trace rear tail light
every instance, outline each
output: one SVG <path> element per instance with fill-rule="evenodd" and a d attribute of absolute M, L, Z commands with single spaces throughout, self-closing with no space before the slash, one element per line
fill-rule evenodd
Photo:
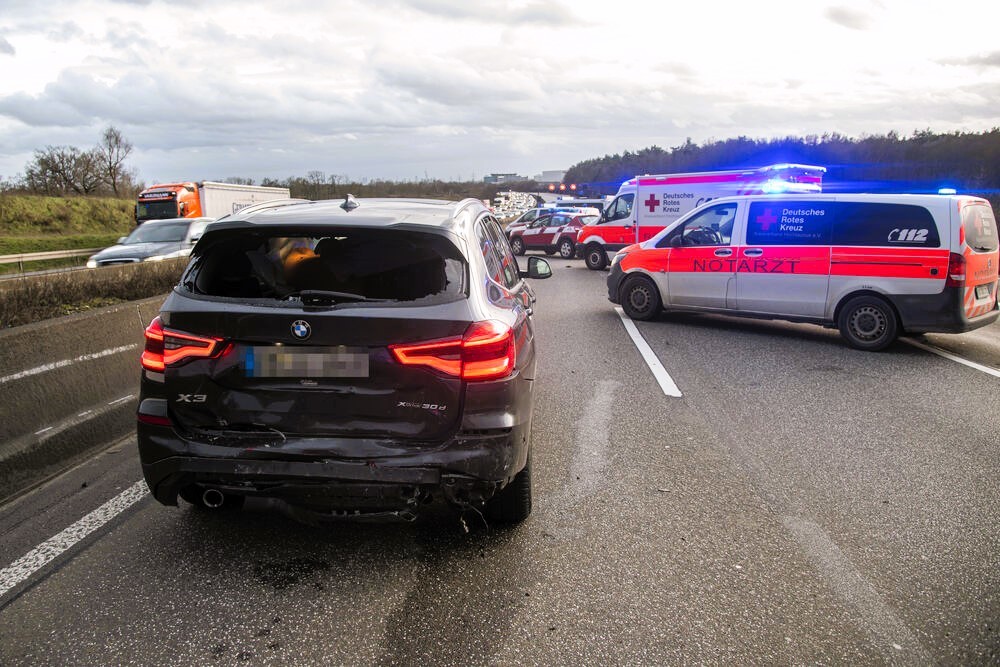
<path fill-rule="evenodd" d="M 155 317 L 145 331 L 145 348 L 141 358 L 142 368 L 156 372 L 163 372 L 167 366 L 172 366 L 193 358 L 210 358 L 218 355 L 224 350 L 223 339 L 215 337 L 205 337 L 163 328 L 160 318 Z"/>
<path fill-rule="evenodd" d="M 403 365 L 428 367 L 448 375 L 470 381 L 494 380 L 509 376 L 513 371 L 515 364 L 515 350 L 513 329 L 500 322 L 491 320 L 471 324 L 462 337 L 414 344 L 394 344 L 389 347 L 395 359 Z"/>
<path fill-rule="evenodd" d="M 964 287 L 966 279 L 966 258 L 961 254 L 952 252 L 949 256 L 948 272 L 946 282 L 946 287 Z"/>

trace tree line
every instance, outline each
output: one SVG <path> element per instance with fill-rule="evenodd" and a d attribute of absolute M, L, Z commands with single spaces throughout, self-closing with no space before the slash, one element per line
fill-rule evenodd
<path fill-rule="evenodd" d="M 614 194 L 621 182 L 639 174 L 671 173 L 756 167 L 785 162 L 812 164 L 826 167 L 825 190 L 885 192 L 934 192 L 940 187 L 953 187 L 963 193 L 984 195 L 996 204 L 1000 199 L 1000 127 L 984 132 L 934 133 L 924 129 L 906 137 L 893 133 L 852 138 L 837 133 L 766 139 L 740 137 L 697 144 L 688 139 L 681 145 L 666 149 L 656 146 L 585 160 L 570 167 L 563 181 L 583 185 L 577 194 L 596 195 Z M 115 126 L 105 128 L 96 147 L 84 150 L 73 146 L 49 146 L 35 151 L 23 174 L 0 183 L 0 190 L 34 194 L 65 196 L 109 196 L 133 198 L 143 185 L 127 162 L 134 146 Z M 310 199 L 338 198 L 350 193 L 359 197 L 393 196 L 450 199 L 469 197 L 492 200 L 499 191 L 514 190 L 533 192 L 543 189 L 537 182 L 494 184 L 429 179 L 406 181 L 382 179 L 355 179 L 315 170 L 285 179 L 232 177 L 208 180 L 289 188 L 292 197 Z"/>
<path fill-rule="evenodd" d="M 689 139 L 681 145 L 666 149 L 655 146 L 587 160 L 572 166 L 566 173 L 565 181 L 584 184 L 592 194 L 614 194 L 621 182 L 637 175 L 748 168 L 787 162 L 817 165 L 828 168 L 823 182 L 825 190 L 880 192 L 935 192 L 942 187 L 954 187 L 961 193 L 983 195 L 996 202 L 1000 186 L 1000 127 L 984 132 L 934 133 L 928 130 L 915 132 L 907 138 L 894 133 L 851 138 L 837 133 L 772 139 L 735 138 L 696 144 Z"/>
<path fill-rule="evenodd" d="M 97 145 L 88 149 L 81 149 L 75 146 L 47 146 L 43 149 L 37 149 L 25 167 L 25 173 L 0 184 L 2 190 L 52 196 L 99 196 L 132 197 L 140 186 L 135 170 L 126 163 L 133 150 L 131 142 L 115 126 L 108 126 L 102 133 Z"/>

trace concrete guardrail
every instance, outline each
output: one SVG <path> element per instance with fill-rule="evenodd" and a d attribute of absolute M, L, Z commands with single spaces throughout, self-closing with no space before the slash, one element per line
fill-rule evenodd
<path fill-rule="evenodd" d="M 0 500 L 16 495 L 83 459 L 97 448 L 134 431 L 140 368 L 139 359 L 144 346 L 143 330 L 159 310 L 165 295 L 0 331 L 0 486 Z"/>

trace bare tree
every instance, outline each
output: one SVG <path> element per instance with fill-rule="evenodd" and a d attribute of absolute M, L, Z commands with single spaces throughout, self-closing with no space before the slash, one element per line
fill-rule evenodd
<path fill-rule="evenodd" d="M 116 197 L 121 195 L 120 191 L 126 183 L 131 183 L 134 179 L 133 174 L 124 164 L 133 149 L 132 145 L 115 126 L 108 126 L 104 131 L 96 150 L 99 155 L 104 177 Z"/>
<path fill-rule="evenodd" d="M 84 151 L 72 146 L 48 146 L 44 149 L 35 151 L 34 158 L 25 168 L 25 182 L 32 191 L 53 195 L 76 194 L 85 195 L 92 194 L 100 188 L 103 180 L 100 155 L 98 149 Z"/>

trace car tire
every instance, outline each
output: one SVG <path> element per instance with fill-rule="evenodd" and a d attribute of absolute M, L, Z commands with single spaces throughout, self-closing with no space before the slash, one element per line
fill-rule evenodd
<path fill-rule="evenodd" d="M 585 262 L 588 268 L 592 270 L 602 270 L 607 266 L 608 262 L 607 255 L 603 247 L 597 244 L 591 244 L 586 247 L 585 258 Z"/>
<path fill-rule="evenodd" d="M 662 308 L 661 298 L 657 287 L 650 279 L 644 276 L 636 275 L 627 278 L 620 291 L 620 301 L 623 310 L 631 319 L 644 321 L 653 319 L 659 314 Z"/>
<path fill-rule="evenodd" d="M 532 507 L 531 458 L 530 451 L 525 466 L 506 487 L 502 489 L 487 501 L 485 509 L 487 519 L 496 523 L 513 524 L 522 522 L 531 514 Z"/>
<path fill-rule="evenodd" d="M 562 259 L 572 259 L 575 254 L 575 246 L 572 240 L 568 239 L 562 239 L 559 244 L 558 249 L 559 254 Z"/>
<path fill-rule="evenodd" d="M 512 252 L 516 255 L 521 256 L 525 255 L 525 246 L 523 240 L 519 237 L 514 237 L 510 239 L 510 244 Z"/>
<path fill-rule="evenodd" d="M 899 326 L 897 316 L 892 306 L 886 300 L 873 296 L 859 296 L 851 299 L 842 306 L 838 319 L 838 326 L 841 334 L 849 345 L 857 349 L 869 351 L 883 350 L 894 342 L 898 336 Z"/>

